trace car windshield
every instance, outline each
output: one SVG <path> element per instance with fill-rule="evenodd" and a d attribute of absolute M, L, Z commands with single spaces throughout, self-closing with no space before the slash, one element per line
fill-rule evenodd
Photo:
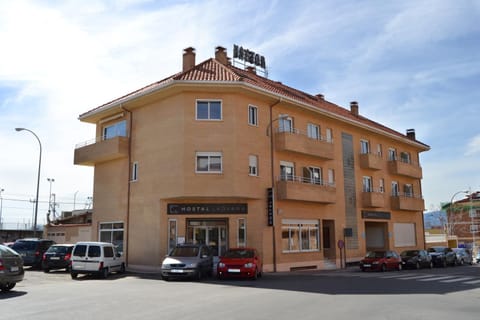
<path fill-rule="evenodd" d="M 420 253 L 416 250 L 407 250 L 409 251 L 404 251 L 401 253 L 401 257 L 411 257 L 416 256 Z"/>
<path fill-rule="evenodd" d="M 67 252 L 67 247 L 63 246 L 52 246 L 46 251 L 49 253 L 59 253 L 63 254 Z"/>
<path fill-rule="evenodd" d="M 230 250 L 225 253 L 224 257 L 229 258 L 252 258 L 254 257 L 254 253 L 253 250 Z"/>
<path fill-rule="evenodd" d="M 0 257 L 6 257 L 17 256 L 17 253 L 15 251 L 10 248 L 6 246 L 0 245 Z"/>
<path fill-rule="evenodd" d="M 35 241 L 19 241 L 15 242 L 12 248 L 14 250 L 35 250 L 36 248 L 37 242 Z"/>
<path fill-rule="evenodd" d="M 368 258 L 381 258 L 385 256 L 385 252 L 383 251 L 371 251 L 367 252 L 367 253 L 365 257 Z"/>
<path fill-rule="evenodd" d="M 199 251 L 199 247 L 175 247 L 172 251 L 170 255 L 170 256 L 175 257 L 195 257 L 197 256 Z"/>
<path fill-rule="evenodd" d="M 444 252 L 444 248 L 436 247 L 431 247 L 433 248 L 429 248 L 428 251 L 429 252 Z"/>

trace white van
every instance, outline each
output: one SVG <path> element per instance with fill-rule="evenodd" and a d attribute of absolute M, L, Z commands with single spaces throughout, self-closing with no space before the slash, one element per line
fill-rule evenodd
<path fill-rule="evenodd" d="M 77 278 L 78 274 L 98 274 L 105 278 L 112 272 L 118 272 L 122 273 L 125 272 L 125 263 L 123 257 L 117 252 L 115 247 L 112 243 L 100 242 L 77 242 L 72 250 L 71 263 L 71 275 L 72 279 Z"/>

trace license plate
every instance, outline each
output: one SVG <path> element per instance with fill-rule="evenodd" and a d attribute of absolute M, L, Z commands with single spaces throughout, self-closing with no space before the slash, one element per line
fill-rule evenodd
<path fill-rule="evenodd" d="M 240 269 L 228 269 L 228 272 L 235 273 L 240 273 Z"/>
<path fill-rule="evenodd" d="M 51 257 L 50 260 L 60 260 L 60 257 Z"/>
<path fill-rule="evenodd" d="M 367 267 L 371 267 L 371 264 L 365 264 L 362 266 Z"/>
<path fill-rule="evenodd" d="M 11 267 L 10 271 L 13 272 L 18 272 L 19 271 L 19 267 L 18 266 L 15 266 Z"/>
<path fill-rule="evenodd" d="M 174 273 L 182 273 L 185 271 L 181 269 L 172 269 L 171 272 Z"/>

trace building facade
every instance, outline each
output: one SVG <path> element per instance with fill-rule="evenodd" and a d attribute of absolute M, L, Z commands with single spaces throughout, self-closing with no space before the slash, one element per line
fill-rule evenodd
<path fill-rule="evenodd" d="M 122 242 L 128 267 L 154 271 L 159 269 L 164 255 L 178 242 L 203 242 L 211 245 L 218 256 L 230 247 L 248 246 L 257 248 L 263 257 L 265 271 L 283 271 L 306 268 L 339 268 L 341 261 L 357 261 L 370 249 L 409 249 L 425 247 L 423 219 L 424 203 L 421 194 L 422 170 L 419 163 L 419 154 L 430 149 L 427 145 L 416 140 L 414 131 L 410 130 L 404 135 L 360 115 L 358 103 L 354 102 L 346 109 L 325 100 L 323 95 L 311 95 L 258 75 L 254 67 L 243 69 L 233 66 L 225 48 L 216 47 L 215 57 L 196 64 L 194 48 L 184 50 L 182 72 L 147 86 L 80 115 L 79 120 L 96 125 L 96 139 L 75 146 L 74 164 L 94 166 L 93 234 L 98 240 Z"/>

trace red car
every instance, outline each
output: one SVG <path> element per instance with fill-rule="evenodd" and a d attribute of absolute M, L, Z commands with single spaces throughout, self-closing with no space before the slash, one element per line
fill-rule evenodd
<path fill-rule="evenodd" d="M 217 277 L 221 279 L 229 277 L 242 278 L 256 279 L 262 275 L 262 261 L 255 248 L 231 248 L 219 260 L 217 267 Z"/>
<path fill-rule="evenodd" d="M 402 270 L 402 260 L 400 256 L 394 251 L 386 250 L 378 250 L 376 251 L 371 251 L 367 252 L 366 256 L 360 261 L 360 268 L 362 271 L 373 270 L 379 271 L 396 270 Z"/>

